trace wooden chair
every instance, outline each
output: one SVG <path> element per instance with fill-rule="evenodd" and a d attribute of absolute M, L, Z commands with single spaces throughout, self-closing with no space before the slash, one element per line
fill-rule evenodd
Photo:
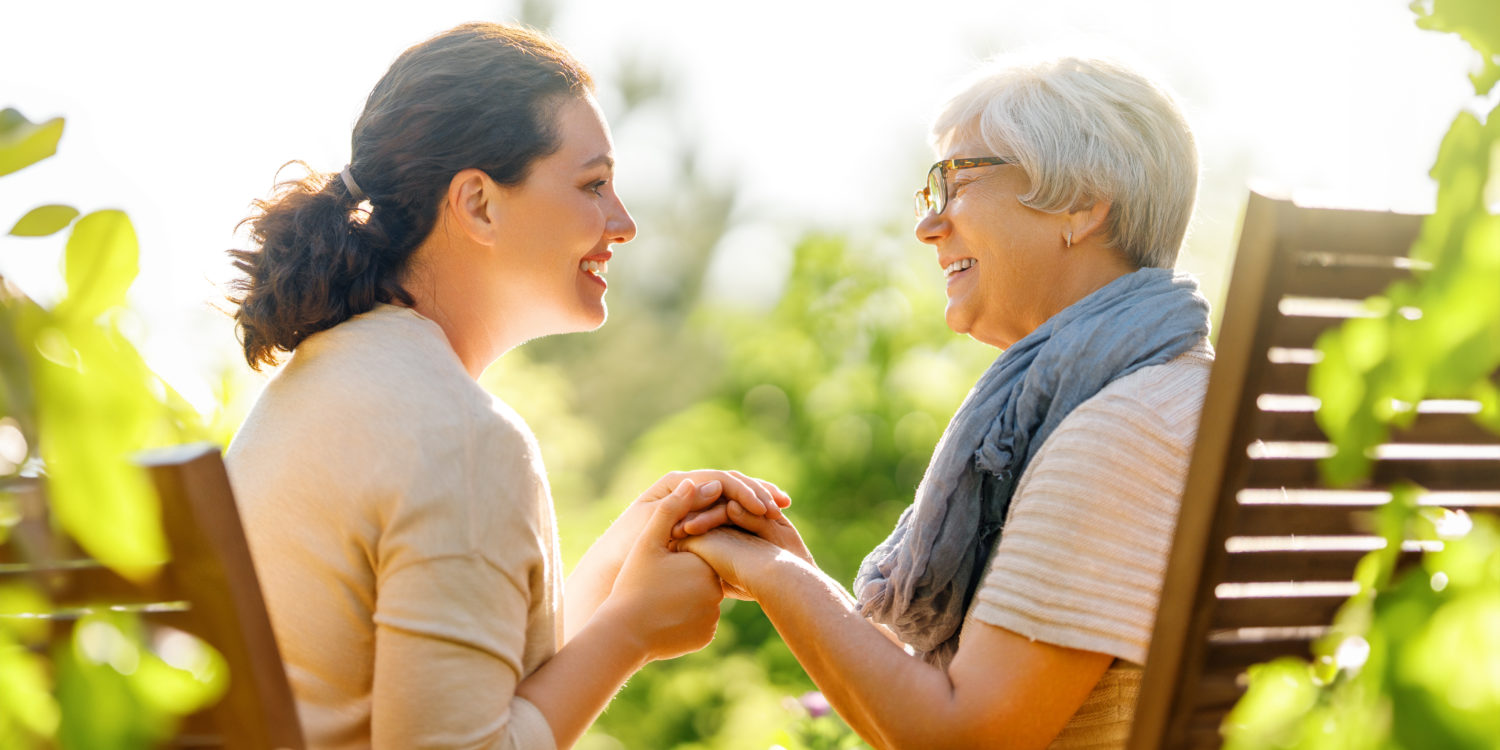
<path fill-rule="evenodd" d="M 23 520 L 13 531 L 11 542 L 0 549 L 0 580 L 28 578 L 50 595 L 55 611 L 49 614 L 56 634 L 65 634 L 75 619 L 88 612 L 108 608 L 139 613 L 149 628 L 171 627 L 196 635 L 216 648 L 227 661 L 230 676 L 227 694 L 215 706 L 186 720 L 170 747 L 222 747 L 234 750 L 302 749 L 305 745 L 292 696 L 273 634 L 218 446 L 198 444 L 150 452 L 138 460 L 149 472 L 161 499 L 163 524 L 172 557 L 153 580 L 140 585 L 117 575 L 99 563 L 81 554 L 74 545 L 51 529 L 40 486 L 18 487 Z"/>
<path fill-rule="evenodd" d="M 1493 450 L 1463 450 L 1500 444 L 1500 437 L 1477 427 L 1466 413 L 1472 404 L 1426 401 L 1412 428 L 1392 434 L 1390 444 L 1421 445 L 1424 450 L 1396 452 L 1376 462 L 1371 478 L 1356 489 L 1332 490 L 1321 483 L 1316 464 L 1326 439 L 1312 418 L 1317 403 L 1307 395 L 1306 380 L 1318 334 L 1360 312 L 1357 302 L 1412 272 L 1407 253 L 1419 229 L 1421 216 L 1306 208 L 1252 194 L 1248 207 L 1223 316 L 1217 351 L 1188 478 L 1129 746 L 1132 750 L 1220 747 L 1220 723 L 1245 689 L 1245 668 L 1286 654 L 1308 656 L 1310 643 L 1325 632 L 1339 606 L 1356 590 L 1352 580 L 1355 562 L 1380 543 L 1368 521 L 1373 507 L 1390 499 L 1387 489 L 1396 479 L 1410 479 L 1433 491 L 1422 502 L 1452 508 L 1500 508 L 1500 461 Z M 1407 561 L 1420 554 L 1411 542 L 1403 547 Z"/>

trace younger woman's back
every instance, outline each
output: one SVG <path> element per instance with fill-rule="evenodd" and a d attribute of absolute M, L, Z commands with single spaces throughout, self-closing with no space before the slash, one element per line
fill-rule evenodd
<path fill-rule="evenodd" d="M 552 506 L 535 440 L 520 417 L 481 389 L 464 369 L 438 325 L 403 307 L 383 305 L 306 339 L 261 396 L 230 448 L 227 462 L 306 732 L 313 746 L 330 747 L 464 745 L 509 735 L 518 746 L 551 745 L 550 730 L 540 714 L 522 699 L 510 700 L 516 685 L 559 647 L 560 571 Z"/>

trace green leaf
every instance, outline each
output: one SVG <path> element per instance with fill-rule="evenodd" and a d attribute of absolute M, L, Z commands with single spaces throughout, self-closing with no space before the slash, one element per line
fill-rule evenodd
<path fill-rule="evenodd" d="M 0 732 L 10 728 L 12 736 L 0 738 L 9 740 L 18 739 L 16 735 L 31 740 L 50 739 L 57 731 L 61 719 L 58 703 L 52 696 L 48 665 L 44 659 L 13 639 L 7 631 L 0 629 L 0 698 Z"/>
<path fill-rule="evenodd" d="M 29 583 L 7 583 L 0 586 L 0 615 L 8 615 L 0 621 L 0 634 L 15 638 L 25 645 L 34 645 L 45 642 L 50 632 L 50 623 L 45 619 L 30 617 L 10 617 L 14 615 L 37 615 L 52 612 L 51 602 L 37 589 Z"/>
<path fill-rule="evenodd" d="M 17 110 L 8 108 L 0 112 L 0 176 L 14 172 L 48 157 L 54 154 L 64 128 L 64 118 L 55 118 L 40 124 L 31 123 Z"/>
<path fill-rule="evenodd" d="M 75 316 L 89 321 L 107 309 L 124 304 L 126 292 L 138 273 L 139 247 L 136 233 L 127 215 L 119 210 L 103 210 L 86 215 L 74 226 L 65 250 L 64 273 L 68 291 L 67 297 L 56 307 L 60 316 Z"/>
<path fill-rule="evenodd" d="M 38 408 L 39 449 L 49 473 L 49 493 L 58 522 L 93 556 L 123 575 L 138 580 L 151 576 L 166 556 L 159 506 L 145 473 L 128 458 L 145 445 L 163 412 L 148 386 L 152 375 L 138 354 L 118 332 L 105 330 L 88 319 L 59 317 L 57 327 L 39 332 L 38 339 L 53 341 L 55 348 L 70 355 L 66 361 L 34 349 L 31 361 Z"/>
<path fill-rule="evenodd" d="M 33 209 L 20 219 L 8 233 L 13 236 L 32 237 L 48 236 L 64 228 L 79 216 L 79 211 L 71 206 L 52 204 Z"/>
<path fill-rule="evenodd" d="M 1478 95 L 1486 95 L 1495 81 L 1495 56 L 1500 53 L 1500 13 L 1496 13 L 1493 0 L 1427 0 L 1411 3 L 1411 9 L 1418 15 L 1417 24 L 1420 28 L 1458 34 L 1480 54 L 1484 70 L 1471 76 Z"/>

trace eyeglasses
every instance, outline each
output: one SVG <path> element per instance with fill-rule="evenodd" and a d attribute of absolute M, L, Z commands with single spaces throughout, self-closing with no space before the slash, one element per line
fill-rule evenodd
<path fill-rule="evenodd" d="M 941 214 L 946 207 L 948 199 L 947 180 L 947 172 L 977 167 L 1010 164 L 1016 164 L 1016 159 L 1005 157 L 978 157 L 974 158 L 951 159 L 935 163 L 928 172 L 926 186 L 915 193 L 915 209 L 918 219 L 923 218 L 930 213 Z"/>

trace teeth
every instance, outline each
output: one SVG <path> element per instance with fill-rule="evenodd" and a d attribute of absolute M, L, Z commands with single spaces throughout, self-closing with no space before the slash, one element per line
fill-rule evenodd
<path fill-rule="evenodd" d="M 580 269 L 585 272 L 597 275 L 604 275 L 607 271 L 607 261 L 595 261 L 585 260 L 580 262 Z"/>
<path fill-rule="evenodd" d="M 951 264 L 944 269 L 945 276 L 950 276 L 953 274 L 971 267 L 978 262 L 972 258 L 965 258 Z"/>

